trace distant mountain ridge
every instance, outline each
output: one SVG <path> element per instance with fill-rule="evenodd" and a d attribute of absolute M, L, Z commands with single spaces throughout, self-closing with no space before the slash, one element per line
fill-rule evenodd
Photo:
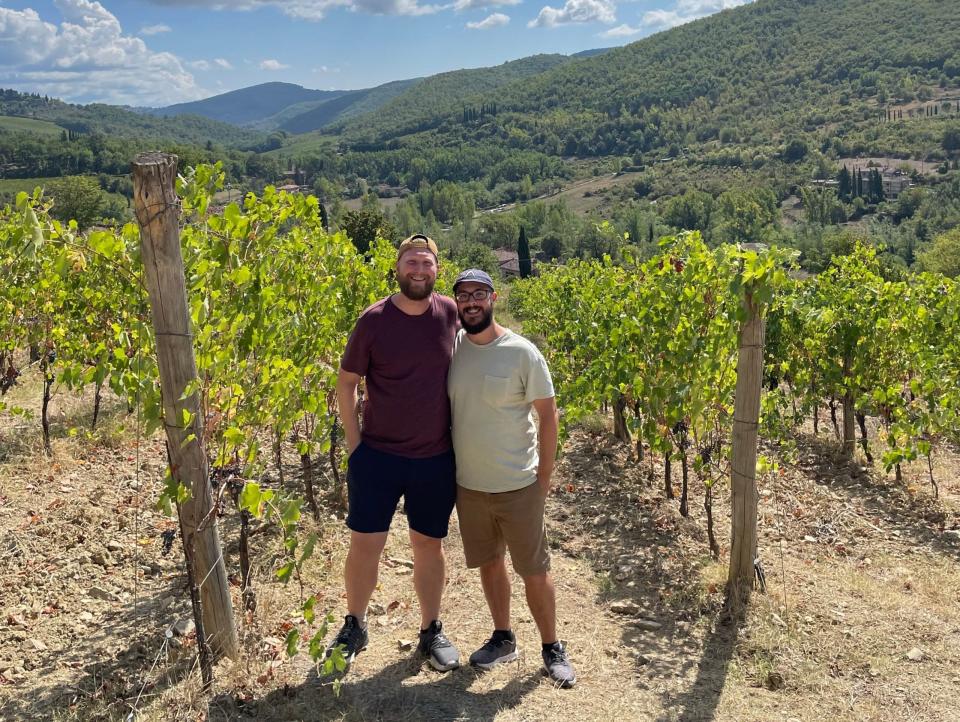
<path fill-rule="evenodd" d="M 181 115 L 196 115 L 239 126 L 253 125 L 279 113 L 285 108 L 296 104 L 324 102 L 343 95 L 349 91 L 337 90 L 329 91 L 308 89 L 299 85 L 283 82 L 269 82 L 228 92 L 197 101 L 182 103 L 161 108 L 149 109 L 149 114 L 167 117 Z"/>
<path fill-rule="evenodd" d="M 492 91 L 508 83 L 535 75 L 575 59 L 603 55 L 610 48 L 589 50 L 569 56 L 557 54 L 542 54 L 509 61 L 497 66 L 450 71 L 427 77 L 392 81 L 372 88 L 327 91 L 311 90 L 295 84 L 279 82 L 266 83 L 235 90 L 198 101 L 145 110 L 148 114 L 167 117 L 194 115 L 264 131 L 282 130 L 292 134 L 301 134 L 328 128 L 368 114 L 372 114 L 389 105 L 392 111 L 404 116 L 414 108 L 430 106 L 438 102 L 452 108 L 467 95 Z"/>

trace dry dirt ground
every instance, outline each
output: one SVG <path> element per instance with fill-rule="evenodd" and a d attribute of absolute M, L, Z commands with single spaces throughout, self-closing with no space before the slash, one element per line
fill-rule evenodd
<path fill-rule="evenodd" d="M 90 400 L 57 397 L 52 459 L 43 458 L 37 421 L 0 417 L 0 718 L 4 720 L 697 720 L 930 720 L 956 720 L 960 676 L 960 457 L 947 448 L 935 456 L 941 499 L 930 496 L 925 467 L 907 468 L 905 484 L 896 484 L 881 473 L 835 460 L 832 435 L 799 434 L 793 463 L 763 479 L 760 504 L 760 553 L 766 573 L 767 593 L 756 593 L 744 623 L 727 622 L 721 610 L 726 558 L 711 560 L 705 540 L 702 487 L 692 484 L 690 519 L 680 518 L 676 502 L 662 499 L 662 468 L 648 459 L 638 464 L 602 427 L 573 432 L 557 469 L 560 490 L 549 500 L 549 525 L 559 606 L 559 629 L 581 677 L 573 690 L 557 690 L 540 674 L 539 641 L 518 584 L 514 589 L 514 624 L 523 653 L 519 661 L 482 676 L 467 668 L 438 675 L 403 647 L 415 637 L 418 618 L 401 516 L 395 522 L 370 617 L 370 647 L 357 658 L 337 697 L 329 680 L 319 679 L 303 652 L 290 660 L 281 649 L 286 628 L 297 622 L 298 588 L 271 582 L 278 546 L 276 531 L 267 529 L 252 538 L 258 594 L 257 612 L 240 618 L 242 658 L 218 665 L 212 693 L 201 693 L 190 636 L 167 638 L 166 628 L 190 615 L 179 542 L 164 556 L 161 534 L 175 525 L 153 509 L 164 461 L 160 439 L 136 442 L 135 419 L 111 404 L 97 432 L 88 437 Z M 443 618 L 450 636 L 466 657 L 491 631 L 476 573 L 465 569 L 455 525 L 446 545 L 450 569 Z M 321 538 L 306 573 L 305 590 L 318 596 L 318 608 L 344 613 L 340 573 L 347 537 L 338 514 L 332 510 L 315 529 Z M 237 571 L 235 514 L 220 520 L 230 573 Z M 719 542 L 726 553 L 729 521 L 724 489 L 715 503 Z M 28 379 L 6 396 L 28 405 L 39 389 Z M 287 484 L 297 483 L 290 450 Z"/>

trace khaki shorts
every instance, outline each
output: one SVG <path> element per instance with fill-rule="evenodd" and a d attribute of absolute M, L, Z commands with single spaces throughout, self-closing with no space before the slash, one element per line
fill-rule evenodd
<path fill-rule="evenodd" d="M 499 493 L 490 493 L 471 490 L 458 485 L 456 504 L 463 545 L 468 568 L 476 568 L 495 560 L 508 549 L 514 569 L 522 577 L 546 573 L 551 568 L 544 523 L 544 498 L 538 484 L 534 483 L 515 491 Z"/>

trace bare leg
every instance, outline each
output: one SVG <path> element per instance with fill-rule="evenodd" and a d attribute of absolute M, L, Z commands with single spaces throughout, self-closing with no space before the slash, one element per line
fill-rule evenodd
<path fill-rule="evenodd" d="M 420 605 L 421 615 L 421 629 L 426 629 L 433 620 L 439 619 L 442 595 L 445 584 L 445 559 L 441 539 L 426 536 L 411 529 L 409 533 L 414 557 L 414 584 Z"/>
<path fill-rule="evenodd" d="M 547 644 L 558 641 L 556 634 L 556 611 L 555 590 L 550 573 L 546 573 L 524 577 L 525 590 L 527 602 L 532 615 L 540 633 L 542 643 Z"/>
<path fill-rule="evenodd" d="M 510 630 L 510 613 L 511 587 L 506 567 L 504 555 L 500 555 L 496 559 L 481 566 L 480 571 L 482 587 L 493 619 L 495 629 Z"/>
<path fill-rule="evenodd" d="M 377 583 L 380 556 L 387 540 L 388 532 L 370 533 L 363 533 L 352 531 L 350 549 L 347 556 L 344 573 L 347 596 L 347 605 L 348 613 L 362 620 L 366 615 L 367 607 Z"/>

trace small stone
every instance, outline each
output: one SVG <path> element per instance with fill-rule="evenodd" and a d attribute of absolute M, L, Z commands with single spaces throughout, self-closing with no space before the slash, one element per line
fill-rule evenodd
<path fill-rule="evenodd" d="M 662 628 L 662 624 L 654 620 L 645 619 L 641 619 L 634 622 L 632 626 L 645 631 L 657 631 Z"/>
<path fill-rule="evenodd" d="M 111 552 L 119 552 L 123 550 L 123 545 L 119 541 L 115 540 L 110 540 L 106 545 L 106 549 Z"/>
<path fill-rule="evenodd" d="M 610 604 L 610 611 L 617 614 L 627 615 L 631 615 L 631 616 L 639 614 L 640 610 L 639 606 L 635 602 L 628 600 L 619 600 Z"/>
<path fill-rule="evenodd" d="M 943 536 L 954 541 L 960 541 L 960 529 L 948 529 L 943 532 Z"/>
<path fill-rule="evenodd" d="M 872 667 L 868 669 L 868 673 L 871 677 L 875 678 L 881 675 L 880 671 Z"/>
<path fill-rule="evenodd" d="M 24 660 L 20 659 L 10 659 L 8 660 L 0 660 L 0 673 L 4 673 L 8 671 L 13 670 L 24 665 Z"/>
<path fill-rule="evenodd" d="M 413 649 L 415 643 L 411 640 L 397 640 L 398 649 L 405 652 L 410 651 Z"/>
<path fill-rule="evenodd" d="M 171 596 L 164 596 L 159 600 L 158 605 L 161 610 L 164 610 L 170 607 L 174 602 L 174 598 Z"/>
<path fill-rule="evenodd" d="M 807 535 L 803 537 L 803 541 L 807 543 L 816 543 L 817 539 L 814 537 Z"/>
<path fill-rule="evenodd" d="M 374 602 L 374 603 L 369 604 L 367 609 L 368 615 L 377 616 L 381 616 L 386 614 L 386 610 L 382 604 Z"/>
<path fill-rule="evenodd" d="M 195 624 L 193 618 L 184 618 L 175 623 L 172 627 L 175 635 L 185 637 L 195 632 Z"/>
<path fill-rule="evenodd" d="M 85 611 L 78 614 L 78 619 L 83 622 L 93 622 L 94 616 L 90 611 Z"/>
<path fill-rule="evenodd" d="M 414 569 L 414 562 L 411 560 L 399 558 L 394 558 L 390 560 L 397 566 L 404 567 L 410 569 Z"/>
<path fill-rule="evenodd" d="M 95 586 L 88 589 L 88 596 L 99 600 L 111 602 L 119 602 L 120 598 L 116 593 L 101 587 Z"/>
<path fill-rule="evenodd" d="M 784 620 L 778 615 L 774 613 L 771 616 L 772 621 L 779 626 L 783 627 L 787 626 Z"/>
<path fill-rule="evenodd" d="M 652 660 L 644 654 L 636 654 L 636 662 L 638 666 L 644 666 L 650 664 Z"/>
<path fill-rule="evenodd" d="M 770 691 L 776 691 L 785 688 L 785 680 L 782 674 L 773 670 L 766 676 L 765 685 Z"/>
<path fill-rule="evenodd" d="M 277 637 L 269 636 L 263 638 L 263 644 L 268 647 L 274 648 L 284 646 L 284 641 Z"/>
<path fill-rule="evenodd" d="M 914 647 L 906 653 L 906 657 L 910 660 L 916 662 L 922 661 L 925 656 L 924 652 L 918 647 Z"/>
<path fill-rule="evenodd" d="M 115 561 L 110 553 L 106 551 L 97 551 L 91 557 L 92 563 L 102 567 L 116 566 Z"/>
<path fill-rule="evenodd" d="M 48 650 L 47 645 L 41 640 L 32 637 L 29 641 L 33 649 L 37 651 L 44 651 Z"/>

